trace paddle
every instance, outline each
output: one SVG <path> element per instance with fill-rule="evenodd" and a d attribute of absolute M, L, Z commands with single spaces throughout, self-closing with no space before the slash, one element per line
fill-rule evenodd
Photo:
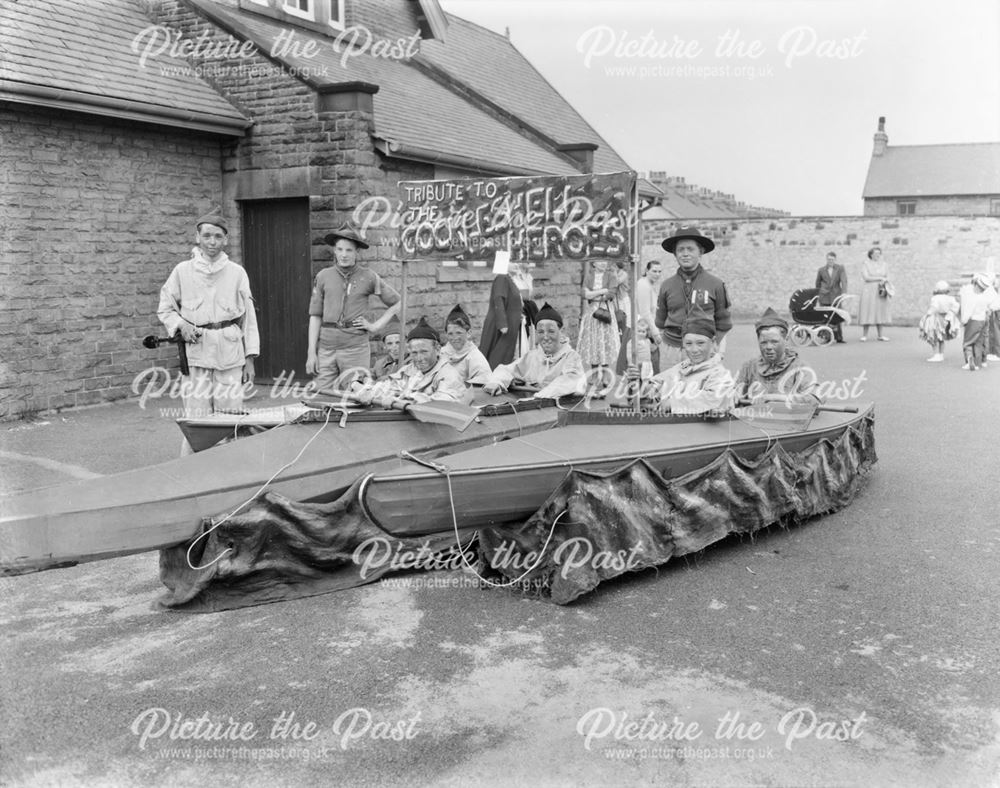
<path fill-rule="evenodd" d="M 479 414 L 479 410 L 460 403 L 434 400 L 423 403 L 415 403 L 402 400 L 394 400 L 391 404 L 392 409 L 400 410 L 410 414 L 419 421 L 427 423 L 434 423 L 450 426 L 462 433 L 476 418 Z M 317 393 L 338 398 L 342 400 L 364 405 L 371 405 L 351 392 L 339 390 L 321 390 Z"/>
<path fill-rule="evenodd" d="M 795 430 L 803 430 L 808 426 L 817 411 L 843 412 L 859 412 L 856 406 L 830 406 L 813 403 L 787 403 L 780 401 L 766 401 L 755 403 L 748 400 L 740 400 L 732 410 L 733 415 L 741 420 L 753 423 L 782 427 Z"/>

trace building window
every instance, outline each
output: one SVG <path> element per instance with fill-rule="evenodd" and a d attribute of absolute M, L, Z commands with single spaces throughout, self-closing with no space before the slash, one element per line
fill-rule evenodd
<path fill-rule="evenodd" d="M 995 216 L 1000 216 L 1000 198 L 992 198 L 990 202 L 990 215 Z"/>
<path fill-rule="evenodd" d="M 312 4 L 312 0 L 284 0 L 283 10 L 294 16 L 309 20 L 314 20 Z"/>
<path fill-rule="evenodd" d="M 914 215 L 916 211 L 916 201 L 898 201 L 897 203 L 898 215 L 904 216 L 905 215 Z"/>
<path fill-rule="evenodd" d="M 344 30 L 346 26 L 345 17 L 345 7 L 344 9 L 345 0 L 328 0 L 329 4 L 329 25 L 333 28 L 340 31 Z"/>

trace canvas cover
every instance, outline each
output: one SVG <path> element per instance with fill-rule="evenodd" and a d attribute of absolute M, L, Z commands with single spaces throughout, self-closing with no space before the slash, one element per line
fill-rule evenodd
<path fill-rule="evenodd" d="M 776 443 L 754 461 L 743 460 L 729 449 L 706 467 L 668 481 L 640 459 L 608 475 L 572 471 L 529 521 L 479 530 L 477 544 L 474 531 L 453 532 L 401 539 L 386 533 L 366 517 L 358 500 L 358 483 L 332 504 L 301 503 L 267 492 L 217 527 L 205 522 L 203 532 L 212 530 L 189 550 L 185 544 L 161 551 L 161 578 L 169 591 L 160 602 L 167 607 L 190 612 L 211 612 L 325 593 L 372 582 L 400 567 L 458 569 L 477 560 L 484 577 L 540 599 L 565 605 L 610 578 L 666 563 L 672 558 L 696 552 L 732 533 L 749 534 L 773 524 L 788 525 L 842 508 L 852 501 L 876 460 L 872 414 L 853 422 L 835 441 L 823 440 L 792 454 Z M 374 567 L 359 558 L 359 546 L 376 544 L 381 556 L 403 560 L 384 560 Z"/>

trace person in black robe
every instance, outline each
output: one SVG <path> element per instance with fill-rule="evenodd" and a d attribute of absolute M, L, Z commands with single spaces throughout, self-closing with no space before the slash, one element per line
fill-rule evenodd
<path fill-rule="evenodd" d="M 490 295 L 490 305 L 484 323 L 482 336 L 479 347 L 489 363 L 491 370 L 502 364 L 511 363 L 515 357 L 519 334 L 523 306 L 523 302 L 517 286 L 508 273 L 501 273 L 494 278 Z"/>

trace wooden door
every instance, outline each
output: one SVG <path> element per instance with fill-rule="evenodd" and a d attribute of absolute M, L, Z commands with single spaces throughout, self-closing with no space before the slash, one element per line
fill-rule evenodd
<path fill-rule="evenodd" d="M 308 308 L 312 285 L 309 226 L 309 199 L 297 198 L 242 202 L 243 228 L 243 258 L 256 304 L 261 340 L 261 352 L 256 366 L 258 377 L 277 380 L 281 376 L 304 380 L 308 333 Z"/>

